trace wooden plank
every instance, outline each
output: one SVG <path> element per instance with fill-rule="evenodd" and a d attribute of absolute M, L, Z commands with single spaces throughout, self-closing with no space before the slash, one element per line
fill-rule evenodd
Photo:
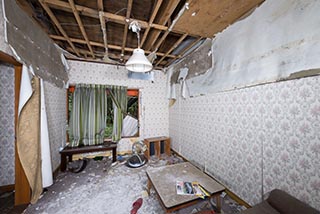
<path fill-rule="evenodd" d="M 181 0 L 172 0 L 165 3 L 168 3 L 158 12 L 162 15 L 161 16 L 158 21 L 161 25 L 165 25 L 168 21 L 175 9 L 180 1 Z M 145 46 L 145 50 L 150 50 L 154 44 L 157 40 L 161 32 L 162 31 L 154 31 L 150 32 L 149 38 Z M 155 50 L 156 50 L 156 48 L 152 49 Z"/>
<path fill-rule="evenodd" d="M 166 53 L 156 64 L 156 66 L 160 64 L 175 48 L 189 35 L 187 34 L 185 34 L 181 36 L 175 43 Z"/>
<path fill-rule="evenodd" d="M 39 0 L 40 3 L 51 19 L 57 27 L 62 35 L 66 38 L 66 40 L 71 47 L 77 55 L 78 56 L 80 56 L 79 52 L 77 50 L 64 30 L 55 16 L 49 7 L 45 2 L 44 4 L 44 0 Z"/>
<path fill-rule="evenodd" d="M 97 0 L 97 4 L 99 12 L 100 11 L 104 11 L 104 9 L 103 0 Z"/>
<path fill-rule="evenodd" d="M 186 10 L 184 14 L 180 18 L 176 24 L 173 29 L 176 31 L 183 31 L 190 34 L 211 38 L 217 33 L 221 31 L 233 23 L 250 10 L 263 2 L 265 0 L 249 0 L 245 1 L 233 0 L 216 1 L 208 0 L 204 0 L 200 1 L 191 1 L 189 5 L 189 10 Z"/>
<path fill-rule="evenodd" d="M 93 52 L 93 50 L 90 44 L 87 34 L 85 30 L 82 22 L 78 12 L 76 8 L 75 9 L 75 5 L 74 0 L 68 0 L 72 10 L 77 22 L 81 32 L 85 40 L 88 47 L 93 58 L 95 58 L 95 56 Z"/>
<path fill-rule="evenodd" d="M 124 30 L 123 39 L 121 53 L 121 60 L 123 60 L 124 53 L 127 39 L 128 29 L 128 22 L 125 22 Z M 127 10 L 126 15 L 126 19 L 130 19 L 130 18 L 132 7 L 133 0 L 128 0 Z"/>
<path fill-rule="evenodd" d="M 141 43 L 141 47 L 143 46 L 144 42 L 145 42 L 150 29 L 150 26 L 153 22 L 157 14 L 163 0 L 158 0 L 154 9 L 148 23 L 149 23 L 149 25 L 146 29 L 143 36 Z"/>
<path fill-rule="evenodd" d="M 19 205 L 28 204 L 30 201 L 31 197 L 31 193 L 30 186 L 28 182 L 27 178 L 20 161 L 17 149 L 17 143 L 15 139 L 15 202 L 15 206 Z M 15 66 L 15 126 L 17 131 L 18 123 L 18 109 L 19 105 L 20 85 L 22 73 L 22 66 Z M 14 134 L 17 136 L 17 133 Z"/>
<path fill-rule="evenodd" d="M 58 0 L 38 0 L 51 5 L 50 6 L 53 8 L 62 10 L 68 12 L 72 12 L 72 10 L 70 6 L 67 2 L 65 2 Z M 81 15 L 87 16 L 95 18 L 99 18 L 99 13 L 98 11 L 91 8 L 85 7 L 86 6 L 75 5 L 76 8 Z M 126 17 L 120 15 L 114 14 L 107 12 L 103 12 L 103 16 L 106 18 L 110 21 L 115 22 L 120 24 L 124 24 L 127 23 Z M 136 21 L 140 24 L 142 28 L 146 28 L 149 26 L 148 22 L 142 20 L 134 19 L 130 19 L 129 22 Z M 165 26 L 160 24 L 151 24 L 151 27 L 160 30 L 166 30 L 169 28 Z"/>
<path fill-rule="evenodd" d="M 85 41 L 81 39 L 74 38 L 70 38 L 70 39 L 73 43 L 86 44 L 86 41 Z M 49 35 L 52 39 L 57 40 L 66 41 L 66 39 L 64 37 L 56 35 Z M 122 47 L 121 46 L 108 44 L 108 46 L 107 44 L 108 49 L 121 50 Z M 93 46 L 101 47 L 105 47 L 104 44 L 97 42 L 90 41 L 90 44 Z M 132 52 L 133 52 L 134 48 L 131 48 L 125 47 L 125 51 Z M 165 53 L 160 52 L 156 52 L 156 55 L 161 57 L 165 55 Z M 170 53 L 167 57 L 176 59 L 179 56 L 175 55 L 170 55 Z M 145 51 L 146 54 L 150 54 L 152 52 L 150 51 Z"/>

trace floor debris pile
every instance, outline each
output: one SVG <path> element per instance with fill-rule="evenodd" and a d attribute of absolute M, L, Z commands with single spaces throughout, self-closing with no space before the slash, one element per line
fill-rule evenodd
<path fill-rule="evenodd" d="M 100 161 L 88 160 L 86 169 L 79 173 L 73 173 L 69 172 L 61 173 L 57 178 L 54 185 L 52 186 L 44 193 L 42 198 L 34 205 L 30 205 L 24 212 L 28 214 L 40 213 L 47 214 L 77 213 L 94 214 L 98 213 L 113 214 L 127 214 L 131 213 L 134 203 L 137 199 L 142 198 L 143 202 L 136 213 L 139 214 L 162 214 L 164 212 L 153 189 L 151 189 L 150 195 L 146 192 L 147 184 L 146 168 L 151 167 L 157 167 L 184 161 L 180 158 L 175 156 L 172 156 L 161 159 L 151 158 L 149 162 L 144 166 L 140 168 L 130 168 L 125 165 L 125 161 L 113 165 L 110 160 L 106 158 Z M 196 213 L 203 209 L 210 209 L 210 202 L 204 201 L 207 205 L 205 206 L 202 204 L 178 211 L 177 214 L 185 214 Z"/>

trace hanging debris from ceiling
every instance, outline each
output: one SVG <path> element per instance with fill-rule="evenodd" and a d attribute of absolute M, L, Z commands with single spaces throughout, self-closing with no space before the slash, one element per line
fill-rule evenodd
<path fill-rule="evenodd" d="M 66 72 L 66 67 L 67 65 L 63 55 L 58 50 L 52 41 L 19 7 L 16 3 L 16 1 L 8 0 L 3 0 L 4 5 L 6 32 L 6 38 L 8 43 L 12 49 L 18 61 L 32 68 L 33 72 L 39 77 L 60 87 L 64 87 L 68 80 L 68 76 Z"/>
<path fill-rule="evenodd" d="M 306 1 L 294 0 L 290 1 L 280 0 L 267 0 L 248 17 L 232 25 L 221 33 L 217 34 L 212 45 L 212 58 L 214 58 L 214 66 L 205 74 L 186 80 L 189 90 L 190 96 L 194 96 L 239 88 L 287 79 L 299 73 L 299 77 L 319 74 L 320 62 L 319 60 L 320 56 L 320 18 L 319 14 L 320 8 L 320 1 Z"/>

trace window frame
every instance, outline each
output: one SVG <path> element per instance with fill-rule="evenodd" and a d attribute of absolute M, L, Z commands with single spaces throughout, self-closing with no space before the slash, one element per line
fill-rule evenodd
<path fill-rule="evenodd" d="M 141 102 L 140 95 L 140 90 L 136 88 L 127 88 L 127 97 L 137 97 L 138 99 L 138 111 L 137 118 L 134 116 L 132 116 L 138 120 L 138 131 L 136 135 L 134 136 L 121 136 L 122 139 L 127 138 L 125 139 L 132 138 L 139 138 L 140 136 L 140 104 L 141 106 L 140 100 Z M 75 89 L 75 85 L 69 85 L 66 95 L 66 111 L 67 123 L 69 124 L 70 117 L 69 112 L 69 94 L 70 92 L 73 93 Z M 104 141 L 111 141 L 111 137 L 107 138 L 105 136 Z M 67 142 L 69 142 L 69 134 L 67 131 Z M 106 93 L 108 94 L 109 93 L 109 89 L 106 89 Z"/>

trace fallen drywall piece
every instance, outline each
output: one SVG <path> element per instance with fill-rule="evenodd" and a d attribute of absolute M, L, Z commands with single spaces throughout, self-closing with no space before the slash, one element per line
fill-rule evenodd
<path fill-rule="evenodd" d="M 288 78 L 296 73 L 307 70 L 320 68 L 320 18 L 319 14 L 320 8 L 320 1 L 284 0 L 267 0 L 249 16 L 229 27 L 221 33 L 217 34 L 212 46 L 212 52 L 215 60 L 214 67 L 204 74 L 187 80 L 187 84 L 189 88 L 190 95 L 194 96 L 245 87 L 264 83 L 277 81 Z M 309 74 L 304 72 L 306 76 Z"/>
<path fill-rule="evenodd" d="M 64 63 L 62 60 L 63 56 L 57 49 L 52 41 L 25 13 L 17 4 L 16 1 L 8 0 L 1 0 L 4 8 L 6 39 L 16 58 L 22 63 L 33 68 L 35 74 L 43 79 L 60 87 L 64 87 L 68 80 L 68 77 Z"/>

